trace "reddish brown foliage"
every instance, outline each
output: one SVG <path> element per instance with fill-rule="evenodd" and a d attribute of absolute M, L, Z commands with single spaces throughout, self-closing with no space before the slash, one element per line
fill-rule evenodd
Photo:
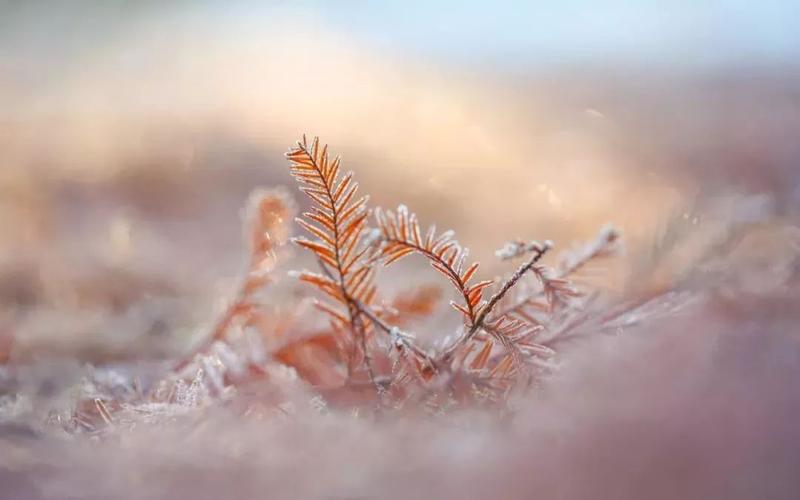
<path fill-rule="evenodd" d="M 292 203 L 282 194 L 259 192 L 252 197 L 245 232 L 249 250 L 248 265 L 239 291 L 204 342 L 178 364 L 170 379 L 188 382 L 201 375 L 212 379 L 215 392 L 221 392 L 225 385 L 238 385 L 266 378 L 271 364 L 288 366 L 332 405 L 377 404 L 383 408 L 440 408 L 454 404 L 503 403 L 511 390 L 527 387 L 555 352 L 537 339 L 553 320 L 568 315 L 582 295 L 566 278 L 594 259 L 609 255 L 618 234 L 605 231 L 598 240 L 564 257 L 557 272 L 540 263 L 552 244 L 513 242 L 504 247 L 504 258 L 525 257 L 525 262 L 500 283 L 478 277 L 479 263 L 467 263 L 468 251 L 455 240 L 452 231 L 438 233 L 433 225 L 423 234 L 416 216 L 402 205 L 396 212 L 374 210 L 375 228 L 369 228 L 368 196 L 356 197 L 358 186 L 351 172 L 342 175 L 340 158 L 329 159 L 328 150 L 315 139 L 309 144 L 304 137 L 287 155 L 291 173 L 311 201 L 311 208 L 295 221 L 311 235 L 292 239 L 293 243 L 315 255 L 320 272 L 303 271 L 296 274 L 299 280 L 316 288 L 321 295 L 314 305 L 331 319 L 329 329 L 304 331 L 307 313 L 276 314 L 254 298 L 270 281 L 277 247 L 287 242 Z M 410 255 L 420 255 L 454 287 L 460 301 L 450 303 L 464 321 L 461 329 L 437 348 L 417 345 L 416 335 L 403 329 L 419 325 L 436 310 L 442 290 L 429 285 L 411 289 L 392 299 L 381 297 L 375 277 L 378 265 L 389 266 Z M 244 333 L 258 330 L 259 345 L 236 350 Z M 165 389 L 163 382 L 150 397 L 159 400 L 174 398 L 175 389 Z M 529 275 L 539 286 L 518 286 Z"/>
<path fill-rule="evenodd" d="M 522 306 L 536 303 L 540 295 L 544 301 L 541 313 L 551 314 L 581 294 L 565 278 L 589 261 L 608 254 L 611 243 L 617 239 L 616 232 L 563 266 L 560 274 L 539 263 L 551 245 L 527 244 L 516 256 L 531 252 L 530 258 L 508 279 L 497 285 L 491 280 L 478 278 L 479 263 L 466 263 L 468 251 L 455 240 L 451 231 L 438 233 L 433 225 L 423 234 L 416 216 L 403 205 L 394 212 L 375 209 L 375 229 L 367 228 L 367 197 L 353 201 L 356 188 L 352 172 L 339 179 L 340 159 L 328 160 L 327 146 L 321 147 L 317 138 L 310 145 L 304 139 L 286 155 L 291 163 L 291 171 L 314 205 L 298 221 L 315 239 L 295 239 L 298 245 L 312 252 L 319 261 L 321 273 L 301 272 L 298 279 L 314 286 L 332 301 L 317 304 L 332 318 L 332 328 L 338 337 L 339 353 L 327 359 L 341 359 L 349 367 L 345 384 L 361 384 L 353 375 L 364 371 L 381 396 L 387 395 L 396 407 L 414 394 L 427 398 L 435 392 L 438 398 L 463 400 L 465 394 L 454 394 L 465 389 L 470 396 L 493 399 L 536 374 L 539 359 L 551 356 L 552 351 L 534 340 L 547 320 L 527 314 Z M 415 336 L 400 329 L 410 324 L 406 317 L 421 309 L 425 315 L 430 313 L 432 301 L 423 299 L 412 306 L 399 300 L 393 308 L 377 307 L 380 300 L 374 277 L 376 264 L 391 265 L 412 254 L 423 256 L 455 289 L 461 300 L 450 304 L 463 316 L 464 327 L 449 344 L 436 351 L 415 345 Z M 518 303 L 508 304 L 512 290 L 527 273 L 536 277 L 542 285 L 538 290 L 515 297 Z M 374 360 L 383 358 L 390 345 L 392 355 L 380 366 Z M 382 331 L 385 335 L 373 336 L 372 330 Z M 445 394 L 439 394 L 444 379 Z M 489 298 L 485 292 L 494 288 Z"/>

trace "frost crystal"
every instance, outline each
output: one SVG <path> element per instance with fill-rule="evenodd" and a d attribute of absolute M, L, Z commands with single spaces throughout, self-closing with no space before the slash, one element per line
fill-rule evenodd
<path fill-rule="evenodd" d="M 552 247 L 553 243 L 547 240 L 544 244 L 535 241 L 527 242 L 520 240 L 513 240 L 505 243 L 503 247 L 495 252 L 495 256 L 503 260 L 510 260 L 521 256 L 531 252 L 540 252 L 547 248 Z"/>
<path fill-rule="evenodd" d="M 201 405 L 208 397 L 209 393 L 208 388 L 204 380 L 205 375 L 203 369 L 198 369 L 194 378 L 191 384 L 187 385 L 183 380 L 179 380 L 175 385 L 175 400 L 177 405 L 185 407 L 196 407 Z"/>
<path fill-rule="evenodd" d="M 370 247 L 374 245 L 379 242 L 382 236 L 381 231 L 377 228 L 373 228 L 366 232 L 365 236 L 363 240 L 363 244 L 364 248 Z"/>
<path fill-rule="evenodd" d="M 414 340 L 414 336 L 408 333 L 403 331 L 399 328 L 395 326 L 391 328 L 389 333 L 391 337 L 392 343 L 395 347 L 402 347 L 406 342 Z"/>

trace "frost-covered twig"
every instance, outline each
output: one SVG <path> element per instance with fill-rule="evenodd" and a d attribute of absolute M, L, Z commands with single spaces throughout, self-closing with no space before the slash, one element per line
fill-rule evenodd
<path fill-rule="evenodd" d="M 486 305 L 482 308 L 471 328 L 458 340 L 451 346 L 445 350 L 442 356 L 442 360 L 449 360 L 460 347 L 473 338 L 476 333 L 483 327 L 485 321 L 494 308 L 500 301 L 518 282 L 525 274 L 533 269 L 539 261 L 552 246 L 551 242 L 545 242 L 545 244 L 540 246 L 534 253 L 531 258 L 519 267 L 516 271 L 489 300 Z"/>

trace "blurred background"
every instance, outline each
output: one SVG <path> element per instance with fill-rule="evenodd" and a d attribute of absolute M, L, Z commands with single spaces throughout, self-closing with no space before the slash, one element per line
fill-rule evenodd
<path fill-rule="evenodd" d="M 293 186 L 282 154 L 303 133 L 320 136 L 353 169 L 376 207 L 407 203 L 424 222 L 453 228 L 478 260 L 492 262 L 492 251 L 511 238 L 553 239 L 559 247 L 591 236 L 609 220 L 624 231 L 631 252 L 646 244 L 675 213 L 694 221 L 697 214 L 685 210 L 709 200 L 752 196 L 767 202 L 775 219 L 793 219 L 800 204 L 800 7 L 795 1 L 567 1 L 557 2 L 383 1 L 26 1 L 0 0 L 0 333 L 14 332 L 16 358 L 66 354 L 90 361 L 171 354 L 210 317 L 232 287 L 241 261 L 240 208 L 254 186 Z"/>

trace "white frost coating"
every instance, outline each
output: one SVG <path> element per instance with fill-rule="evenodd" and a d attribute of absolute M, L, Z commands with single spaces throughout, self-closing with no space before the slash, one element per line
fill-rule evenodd
<path fill-rule="evenodd" d="M 216 356 L 211 355 L 202 357 L 202 365 L 207 375 L 208 384 L 213 391 L 214 394 L 220 394 L 225 390 L 224 375 L 224 366 Z"/>
<path fill-rule="evenodd" d="M 445 241 L 443 240 L 448 240 L 454 237 L 455 233 L 454 230 L 445 230 L 439 237 L 440 240 Z"/>
<path fill-rule="evenodd" d="M 202 405 L 208 398 L 209 394 L 208 389 L 204 381 L 205 375 L 203 369 L 198 369 L 192 382 L 188 385 L 182 380 L 178 380 L 175 385 L 175 400 L 177 405 L 185 407 L 196 407 Z"/>
<path fill-rule="evenodd" d="M 376 228 L 373 228 L 368 231 L 363 240 L 363 247 L 369 247 L 374 245 L 380 241 L 382 237 L 382 234 L 380 230 Z"/>
<path fill-rule="evenodd" d="M 455 266 L 455 269 L 459 274 L 463 272 L 464 268 L 464 264 L 469 254 L 469 248 L 463 248 L 461 252 L 461 254 Z"/>
<path fill-rule="evenodd" d="M 321 415 L 326 415 L 330 413 L 327 403 L 323 397 L 318 395 L 311 398 L 309 402 L 311 407 Z"/>
<path fill-rule="evenodd" d="M 550 240 L 540 243 L 536 241 L 525 242 L 521 240 L 513 240 L 505 243 L 504 246 L 495 252 L 495 256 L 503 260 L 510 260 L 521 256 L 531 252 L 540 252 L 547 249 L 552 248 L 553 244 Z"/>
<path fill-rule="evenodd" d="M 395 326 L 390 329 L 390 335 L 392 342 L 395 347 L 400 347 L 404 345 L 408 341 L 414 340 L 414 336 L 408 333 Z"/>

